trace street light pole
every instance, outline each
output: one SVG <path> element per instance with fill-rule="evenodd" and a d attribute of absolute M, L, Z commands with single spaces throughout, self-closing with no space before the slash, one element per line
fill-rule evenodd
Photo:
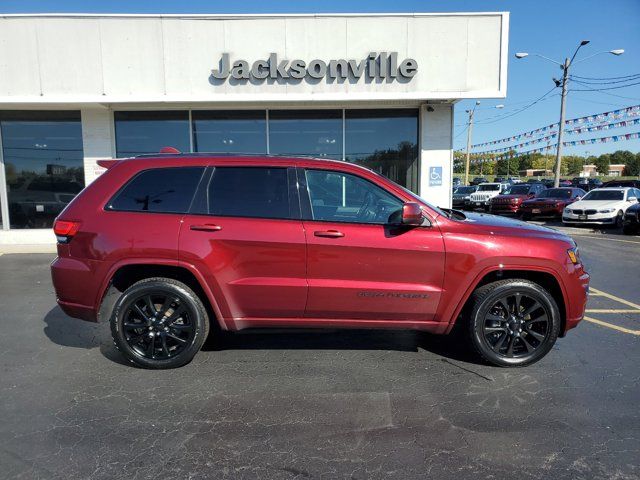
<path fill-rule="evenodd" d="M 566 58 L 564 63 L 563 70 L 560 116 L 556 157 L 556 161 L 554 179 L 554 187 L 558 189 L 559 185 L 561 172 L 561 165 L 565 117 L 565 113 L 567 89 L 568 75 L 570 64 L 569 58 Z"/>

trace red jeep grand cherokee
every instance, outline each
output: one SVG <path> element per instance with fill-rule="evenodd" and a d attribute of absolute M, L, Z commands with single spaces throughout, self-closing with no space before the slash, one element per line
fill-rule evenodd
<path fill-rule="evenodd" d="M 53 227 L 58 240 L 58 255 L 51 267 L 58 303 L 68 315 L 88 320 L 109 319 L 116 347 L 134 364 L 151 368 L 172 368 L 188 363 L 203 345 L 211 325 L 232 331 L 253 327 L 405 328 L 447 334 L 456 326 L 465 331 L 471 346 L 486 360 L 498 366 L 519 366 L 533 363 L 543 357 L 566 331 L 576 326 L 583 316 L 589 280 L 572 239 L 556 231 L 498 217 L 438 209 L 393 182 L 365 168 L 339 161 L 294 158 L 197 156 L 192 154 L 146 156 L 124 160 L 100 161 L 108 170 L 77 196 L 60 215 Z"/>

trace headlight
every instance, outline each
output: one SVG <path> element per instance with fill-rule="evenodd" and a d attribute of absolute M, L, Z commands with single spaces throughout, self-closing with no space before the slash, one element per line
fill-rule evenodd
<path fill-rule="evenodd" d="M 464 200 L 470 200 L 470 196 L 466 196 L 465 195 Z"/>
<path fill-rule="evenodd" d="M 565 213 L 571 214 L 572 212 L 572 210 L 568 208 L 565 208 L 564 210 L 564 214 Z"/>
<path fill-rule="evenodd" d="M 611 208 L 606 208 L 608 209 L 603 209 L 599 210 L 599 213 L 611 213 L 615 211 L 615 209 Z"/>

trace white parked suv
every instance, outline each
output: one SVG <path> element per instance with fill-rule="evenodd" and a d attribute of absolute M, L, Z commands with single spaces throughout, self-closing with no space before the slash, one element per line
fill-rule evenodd
<path fill-rule="evenodd" d="M 571 204 L 564 209 L 562 219 L 563 223 L 568 224 L 582 224 L 586 223 L 593 224 L 611 225 L 617 227 L 621 227 L 623 222 L 624 212 L 632 205 L 638 202 L 640 198 L 640 189 L 632 188 L 598 188 L 591 191 L 580 200 Z"/>
<path fill-rule="evenodd" d="M 478 186 L 478 190 L 470 195 L 469 205 L 471 209 L 483 208 L 487 211 L 492 198 L 507 190 L 510 185 L 503 183 L 483 183 Z"/>

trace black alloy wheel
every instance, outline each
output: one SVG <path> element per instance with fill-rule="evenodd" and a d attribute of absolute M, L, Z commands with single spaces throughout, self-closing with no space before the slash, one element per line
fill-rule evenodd
<path fill-rule="evenodd" d="M 552 295 L 538 284 L 525 279 L 507 279 L 487 284 L 474 292 L 469 333 L 471 342 L 477 352 L 487 361 L 498 366 L 524 366 L 538 361 L 551 350 L 560 332 L 560 314 L 556 303 Z"/>
<path fill-rule="evenodd" d="M 520 292 L 515 292 L 498 298 L 484 316 L 482 328 L 485 341 L 496 354 L 512 358 L 516 358 L 529 355 L 542 345 L 549 334 L 550 314 L 540 302 Z"/>
<path fill-rule="evenodd" d="M 144 294 L 133 300 L 123 313 L 124 317 L 123 328 L 125 338 L 131 349 L 144 358 L 153 359 L 166 359 L 179 355 L 192 340 L 195 330 L 190 314 L 179 297 L 167 292 L 159 291 Z"/>
<path fill-rule="evenodd" d="M 136 283 L 125 291 L 116 304 L 111 320 L 111 329 L 116 347 L 134 364 L 148 368 L 174 368 L 188 363 L 200 349 L 206 338 L 209 328 L 208 316 L 200 298 L 186 285 L 173 279 L 163 278 L 149 278 Z"/>

